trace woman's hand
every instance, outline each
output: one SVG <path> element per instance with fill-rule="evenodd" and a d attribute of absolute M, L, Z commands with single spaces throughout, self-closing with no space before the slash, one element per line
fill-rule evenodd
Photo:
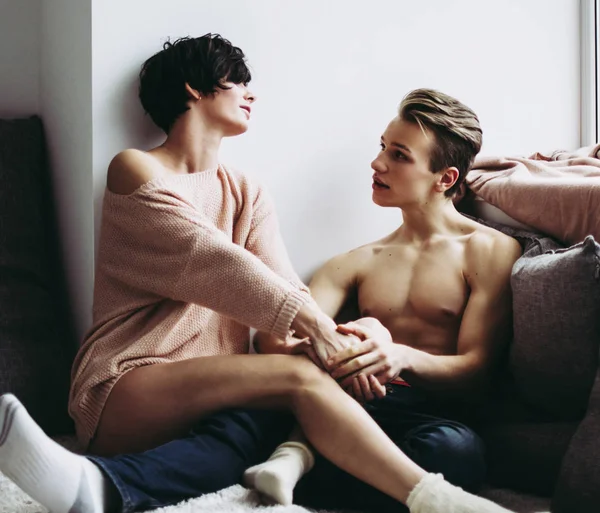
<path fill-rule="evenodd" d="M 378 320 L 371 318 L 367 318 L 337 326 L 340 332 L 357 336 L 363 341 L 359 344 L 354 345 L 338 353 L 329 359 L 327 363 L 332 377 L 340 382 L 342 387 L 354 386 L 353 382 L 360 374 L 376 376 L 378 382 L 383 385 L 398 377 L 403 368 L 402 345 L 394 343 L 390 333 Z"/>
<path fill-rule="evenodd" d="M 291 336 L 287 343 L 288 350 L 288 354 L 293 355 L 306 354 L 304 355 L 308 356 L 313 363 L 323 370 L 326 370 L 320 360 L 309 338 L 298 339 Z"/>

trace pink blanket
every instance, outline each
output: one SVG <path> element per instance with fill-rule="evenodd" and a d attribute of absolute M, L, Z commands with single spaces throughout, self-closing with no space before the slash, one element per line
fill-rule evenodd
<path fill-rule="evenodd" d="M 475 194 L 503 211 L 512 218 L 552 236 L 570 245 L 581 241 L 590 233 L 600 242 L 600 145 L 582 148 L 574 152 L 555 152 L 548 156 L 537 153 L 528 158 L 506 157 L 478 157 L 466 179 L 467 185 Z"/>

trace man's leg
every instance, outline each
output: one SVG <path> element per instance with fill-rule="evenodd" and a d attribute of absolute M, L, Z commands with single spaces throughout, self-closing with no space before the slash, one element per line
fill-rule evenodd
<path fill-rule="evenodd" d="M 288 436 L 294 420 L 288 413 L 252 410 L 229 410 L 210 416 L 203 421 L 186 436 L 140 454 L 123 455 L 110 458 L 92 457 L 88 458 L 98 465 L 110 479 L 119 493 L 121 505 L 117 510 L 125 513 L 148 510 L 175 504 L 181 501 L 217 491 L 235 484 L 239 484 L 244 470 L 267 457 L 272 450 Z"/>

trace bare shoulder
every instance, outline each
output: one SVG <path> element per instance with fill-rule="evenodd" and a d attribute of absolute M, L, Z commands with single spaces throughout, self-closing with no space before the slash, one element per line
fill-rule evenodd
<path fill-rule="evenodd" d="M 362 270 L 367 263 L 370 252 L 365 245 L 347 252 L 337 255 L 330 259 L 322 266 L 318 270 L 314 275 L 313 280 L 327 279 L 337 282 L 342 282 L 347 283 L 355 280 L 357 276 Z"/>
<path fill-rule="evenodd" d="M 117 154 L 112 160 L 109 166 L 107 176 L 107 187 L 111 192 L 122 195 L 127 195 L 131 194 L 142 185 L 162 175 L 162 167 L 156 159 L 147 153 L 136 149 L 127 149 Z"/>
<path fill-rule="evenodd" d="M 515 262 L 522 255 L 522 249 L 517 240 L 489 227 L 482 226 L 476 229 L 469 238 L 466 245 L 466 254 L 467 272 L 471 282 L 505 281 L 510 278 L 510 273 Z"/>

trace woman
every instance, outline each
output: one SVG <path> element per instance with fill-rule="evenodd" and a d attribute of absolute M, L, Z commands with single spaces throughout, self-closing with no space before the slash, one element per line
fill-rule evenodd
<path fill-rule="evenodd" d="M 81 443 L 95 455 L 87 458 L 64 451 L 45 436 L 13 395 L 0 398 L 0 469 L 53 513 L 81 512 L 140 511 L 172 504 L 239 482 L 244 469 L 263 460 L 291 429 L 291 416 L 271 410 L 291 411 L 314 448 L 339 467 L 411 507 L 411 511 L 450 511 L 449 505 L 456 503 L 456 511 L 502 511 L 420 469 L 391 442 L 354 399 L 348 396 L 328 374 L 302 356 L 248 355 L 248 326 L 283 338 L 292 332 L 311 341 L 296 347 L 296 352 L 314 350 L 322 362 L 349 345 L 351 339 L 336 332 L 336 324 L 316 306 L 290 265 L 278 231 L 275 214 L 265 191 L 246 177 L 219 164 L 218 153 L 221 139 L 246 132 L 255 98 L 246 86 L 251 78 L 241 50 L 219 36 L 210 34 L 195 39 L 185 38 L 168 44 L 144 64 L 140 77 L 140 99 L 145 110 L 168 137 L 162 145 L 147 152 L 128 150 L 116 156 L 108 170 L 94 297 L 94 323 L 74 363 L 70 408 Z"/>

